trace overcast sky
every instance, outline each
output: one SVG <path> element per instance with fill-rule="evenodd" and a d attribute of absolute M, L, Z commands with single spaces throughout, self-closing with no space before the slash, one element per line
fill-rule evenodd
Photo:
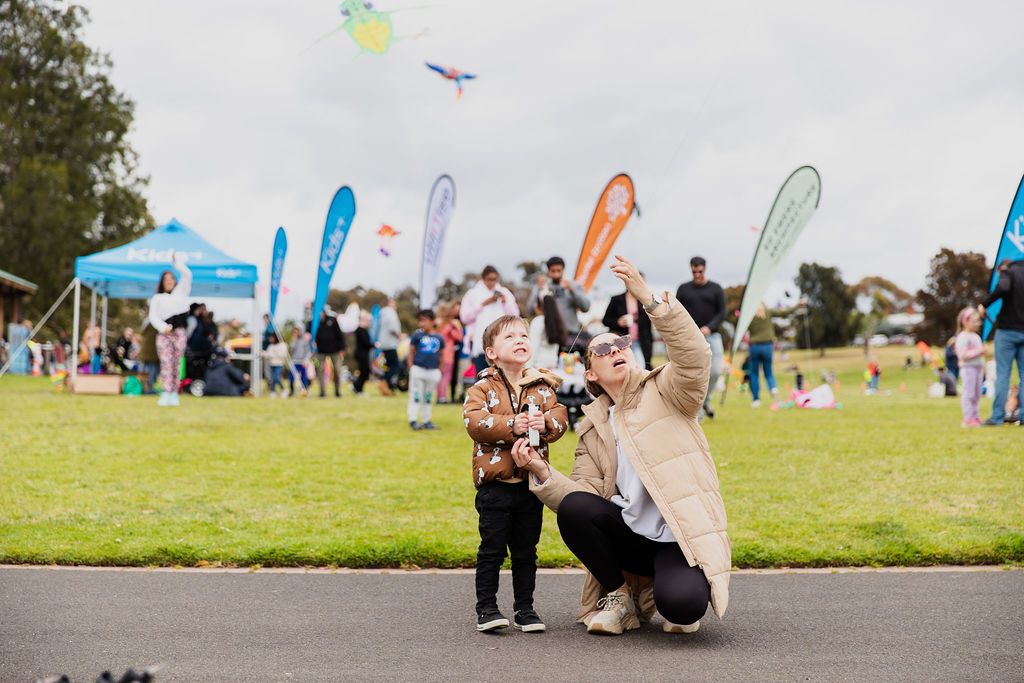
<path fill-rule="evenodd" d="M 652 282 L 672 287 L 689 278 L 687 260 L 696 253 L 709 259 L 709 276 L 725 285 L 743 282 L 763 223 L 780 184 L 798 165 L 814 164 L 822 175 L 822 204 L 779 273 L 779 292 L 804 260 L 838 266 L 847 282 L 878 273 L 913 291 L 922 285 L 930 257 L 942 246 L 982 252 L 991 260 L 1024 164 L 1024 91 L 1022 84 L 1024 4 L 1017 2 L 687 2 L 382 0 L 375 5 L 392 13 L 397 40 L 386 55 L 362 54 L 344 31 L 309 47 L 343 21 L 335 0 L 91 1 L 86 41 L 113 57 L 115 81 L 138 105 L 132 141 L 151 180 L 146 197 L 159 224 L 175 216 L 231 255 L 256 263 L 266 279 L 275 229 L 285 225 L 290 242 L 282 310 L 288 316 L 312 298 L 316 262 L 328 203 L 339 185 L 348 184 L 356 195 L 357 215 L 332 284 L 343 289 L 360 283 L 390 290 L 416 281 L 428 189 L 441 172 L 453 175 L 458 193 L 442 269 L 455 276 L 490 262 L 511 277 L 517 262 L 560 254 L 574 267 L 598 194 L 613 174 L 631 173 L 644 218 L 630 221 L 616 248 L 638 261 Z M 425 59 L 479 74 L 457 103 L 454 86 L 425 68 Z M 376 231 L 383 221 L 401 231 L 389 259 L 377 254 Z M 606 290 L 619 290 L 607 273 L 597 283 Z"/>

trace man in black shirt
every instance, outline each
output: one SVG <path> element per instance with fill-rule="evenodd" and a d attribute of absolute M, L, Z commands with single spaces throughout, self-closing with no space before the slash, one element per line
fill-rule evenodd
<path fill-rule="evenodd" d="M 1024 403 L 1024 260 L 1000 263 L 997 285 L 983 304 L 978 308 L 983 317 L 986 310 L 997 300 L 1002 299 L 1002 306 L 996 321 L 997 327 L 994 338 L 996 374 L 992 416 L 983 425 L 988 426 L 1002 425 L 1006 417 L 1005 409 L 1009 388 L 1011 367 L 1015 359 L 1017 363 L 1020 388 L 1020 400 Z"/>
<path fill-rule="evenodd" d="M 329 306 L 325 306 L 322 313 L 315 340 L 318 363 L 317 374 L 321 398 L 325 397 L 325 386 L 326 364 L 330 361 L 335 396 L 340 398 L 340 376 L 343 371 L 342 363 L 346 347 L 345 339 L 336 316 Z"/>
<path fill-rule="evenodd" d="M 706 262 L 704 258 L 695 255 L 690 261 L 692 280 L 679 286 L 676 297 L 684 306 L 707 339 L 712 352 L 712 363 L 707 394 L 703 406 L 704 413 L 710 418 L 715 417 L 710 401 L 717 381 L 723 370 L 724 358 L 724 349 L 719 329 L 726 316 L 726 308 L 724 291 L 720 285 L 707 279 L 706 274 Z"/>

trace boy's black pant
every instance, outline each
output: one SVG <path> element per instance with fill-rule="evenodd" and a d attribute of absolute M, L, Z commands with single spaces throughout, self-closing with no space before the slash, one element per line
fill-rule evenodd
<path fill-rule="evenodd" d="M 506 547 L 511 557 L 511 564 L 515 611 L 532 608 L 536 576 L 536 547 L 541 534 L 543 505 L 529 489 L 527 481 L 512 484 L 496 481 L 483 484 L 476 493 L 476 506 L 479 516 L 479 531 L 481 539 L 476 564 L 476 577 L 477 611 L 496 607 L 500 568 L 506 556 Z"/>

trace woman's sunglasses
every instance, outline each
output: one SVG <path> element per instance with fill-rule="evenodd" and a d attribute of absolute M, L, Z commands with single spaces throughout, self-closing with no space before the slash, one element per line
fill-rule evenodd
<path fill-rule="evenodd" d="M 594 345 L 590 349 L 592 355 L 598 357 L 602 357 L 610 354 L 614 348 L 621 350 L 629 349 L 632 345 L 632 337 L 625 335 L 615 339 L 610 343 L 599 343 Z"/>

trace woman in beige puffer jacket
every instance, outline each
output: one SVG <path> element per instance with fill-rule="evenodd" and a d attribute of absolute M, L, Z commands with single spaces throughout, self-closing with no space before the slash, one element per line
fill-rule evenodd
<path fill-rule="evenodd" d="M 637 627 L 657 609 L 666 620 L 666 632 L 694 632 L 709 603 L 720 618 L 727 608 L 731 550 L 715 465 L 697 417 L 707 388 L 711 356 L 709 345 L 683 306 L 666 293 L 664 301 L 655 299 L 634 265 L 618 256 L 611 268 L 646 310 L 665 343 L 669 362 L 649 372 L 636 366 L 627 341 L 609 333 L 593 338 L 585 354 L 586 379 L 597 399 L 583 410 L 586 417 L 577 427 L 579 438 L 573 472 L 567 477 L 543 461 L 522 439 L 515 444 L 512 455 L 521 469 L 530 470 L 531 490 L 556 513 L 563 540 L 588 569 L 578 618 L 591 632 L 616 634 Z"/>

